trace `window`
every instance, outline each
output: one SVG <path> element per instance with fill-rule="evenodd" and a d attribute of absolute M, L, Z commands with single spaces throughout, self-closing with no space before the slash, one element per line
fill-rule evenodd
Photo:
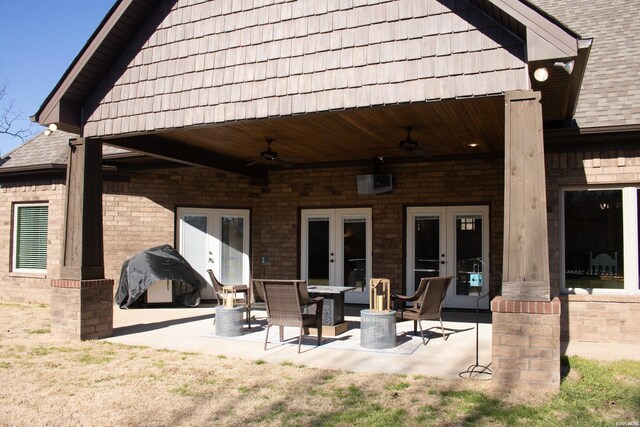
<path fill-rule="evenodd" d="M 41 273 L 46 272 L 47 262 L 48 209 L 48 204 L 14 204 L 13 224 L 12 271 L 21 272 L 32 272 Z"/>
<path fill-rule="evenodd" d="M 583 292 L 595 292 L 638 291 L 638 246 L 639 236 L 638 232 L 639 190 L 633 186 L 624 188 L 568 189 L 561 191 L 561 244 L 562 248 L 561 269 L 562 286 L 564 290 Z"/>

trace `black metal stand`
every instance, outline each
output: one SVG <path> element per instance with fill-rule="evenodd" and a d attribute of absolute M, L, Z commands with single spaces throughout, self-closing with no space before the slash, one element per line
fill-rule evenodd
<path fill-rule="evenodd" d="M 470 365 L 465 371 L 458 373 L 461 378 L 475 379 L 478 380 L 486 380 L 491 379 L 492 371 L 489 367 L 489 365 L 480 365 L 479 362 L 479 301 L 489 295 L 489 291 L 483 295 L 479 296 L 476 301 L 476 351 L 475 364 Z"/>

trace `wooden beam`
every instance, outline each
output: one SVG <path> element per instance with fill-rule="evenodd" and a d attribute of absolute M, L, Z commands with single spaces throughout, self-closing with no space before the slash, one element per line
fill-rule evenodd
<path fill-rule="evenodd" d="M 90 140 L 81 138 L 69 140 L 70 152 L 67 171 L 66 190 L 65 218 L 62 256 L 60 274 L 60 279 L 84 280 L 104 279 L 102 208 L 102 141 Z"/>
<path fill-rule="evenodd" d="M 506 300 L 533 301 L 551 301 L 550 291 L 546 191 L 543 136 L 542 129 L 542 108 L 540 102 L 540 93 L 531 91 L 518 91 L 505 94 L 505 169 L 503 282 L 502 297 Z"/>
<path fill-rule="evenodd" d="M 209 168 L 226 171 L 260 180 L 266 180 L 268 175 L 265 167 L 258 165 L 247 167 L 247 162 L 242 160 L 197 147 L 187 145 L 177 141 L 150 135 L 128 137 L 108 140 L 109 144 L 115 146 L 147 154 L 154 157 L 163 159 L 192 166 Z"/>

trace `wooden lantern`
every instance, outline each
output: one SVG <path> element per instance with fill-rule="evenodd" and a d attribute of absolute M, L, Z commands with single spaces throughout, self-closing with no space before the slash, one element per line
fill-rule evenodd
<path fill-rule="evenodd" d="M 236 292 L 236 287 L 234 286 L 223 286 L 223 303 L 225 307 L 235 307 L 237 301 Z"/>
<path fill-rule="evenodd" d="M 372 278 L 370 281 L 370 309 L 373 311 L 386 311 L 390 310 L 390 280 L 383 278 Z"/>

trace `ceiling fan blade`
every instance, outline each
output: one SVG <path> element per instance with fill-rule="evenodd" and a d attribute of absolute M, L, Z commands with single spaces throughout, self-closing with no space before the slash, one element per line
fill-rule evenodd
<path fill-rule="evenodd" d="M 432 158 L 435 154 L 432 152 L 428 152 L 424 150 L 419 147 L 416 148 L 411 151 L 414 152 L 420 156 L 426 159 Z"/>
<path fill-rule="evenodd" d="M 261 159 L 259 159 L 247 164 L 246 166 L 249 167 L 247 166 L 252 166 L 261 162 Z"/>
<path fill-rule="evenodd" d="M 279 157 L 275 157 L 272 162 L 284 167 L 290 167 L 293 165 Z"/>

